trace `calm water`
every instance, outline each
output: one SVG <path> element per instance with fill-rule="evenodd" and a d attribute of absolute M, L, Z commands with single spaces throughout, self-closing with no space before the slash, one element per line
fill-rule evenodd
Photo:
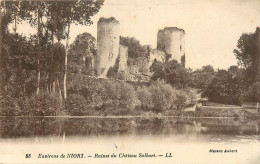
<path fill-rule="evenodd" d="M 0 163 L 107 163 L 200 163 L 206 164 L 209 163 L 231 163 L 260 164 L 260 142 L 259 121 L 231 119 L 224 119 L 202 118 L 198 119 L 176 118 L 85 118 L 39 117 L 28 118 L 26 117 L 14 117 L 10 118 L 0 117 Z M 161 154 L 172 153 L 172 158 L 159 157 L 155 158 L 110 158 L 108 159 L 104 158 L 98 159 L 93 157 L 97 154 L 109 154 L 113 153 L 117 154 L 124 153 L 135 154 L 142 153 Z M 44 159 L 38 158 L 39 153 L 44 154 L 56 154 L 81 153 L 87 156 L 91 154 L 92 158 L 62 159 Z M 228 150 L 232 149 L 238 151 L 235 153 L 210 153 L 210 149 Z M 32 155 L 31 159 L 24 158 L 27 153 Z"/>
<path fill-rule="evenodd" d="M 201 118 L 197 119 L 173 118 L 155 118 L 157 117 L 149 118 L 73 118 L 51 117 L 35 117 L 31 118 L 25 117 L 12 117 L 8 118 L 2 117 L 0 120 L 0 140 L 37 137 L 43 138 L 58 137 L 62 136 L 62 138 L 80 136 L 121 136 L 125 135 L 136 136 L 177 136 L 186 139 L 192 138 L 193 140 L 204 141 L 215 141 L 238 142 L 248 140 L 259 140 L 260 136 L 259 126 L 260 128 L 260 121 L 254 121 L 233 119 Z"/>

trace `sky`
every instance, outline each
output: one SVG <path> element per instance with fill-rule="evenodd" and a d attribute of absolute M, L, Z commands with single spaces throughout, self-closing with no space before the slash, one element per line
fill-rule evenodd
<path fill-rule="evenodd" d="M 97 22 L 100 17 L 115 17 L 120 23 L 120 35 L 123 36 L 135 37 L 142 45 L 150 45 L 154 48 L 156 48 L 157 40 L 157 34 L 158 30 L 167 27 L 177 27 L 185 30 L 185 44 L 186 66 L 195 69 L 200 68 L 205 65 L 211 65 L 215 68 L 226 69 L 232 65 L 236 65 L 237 61 L 233 53 L 233 51 L 236 47 L 237 42 L 242 33 L 251 33 L 255 32 L 257 26 L 260 26 L 260 0 L 106 0 L 98 14 L 92 17 L 93 25 L 89 26 L 80 26 L 72 25 L 71 29 L 70 44 L 74 41 L 76 36 L 84 32 L 91 33 L 95 38 L 97 35 Z M 30 29 L 29 25 L 23 24 L 18 26 L 18 30 L 25 35 L 35 32 L 35 29 Z"/>

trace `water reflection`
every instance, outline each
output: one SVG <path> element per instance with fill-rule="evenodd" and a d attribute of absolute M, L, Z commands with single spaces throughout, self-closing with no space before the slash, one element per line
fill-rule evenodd
<path fill-rule="evenodd" d="M 216 139 L 216 136 L 221 139 L 226 138 L 233 140 L 238 137 L 246 137 L 259 136 L 259 129 L 260 121 L 252 121 L 228 119 L 224 119 L 202 118 L 198 119 L 172 118 L 103 118 L 73 118 L 51 117 L 34 117 L 30 118 L 24 117 L 2 117 L 0 120 L 0 138 L 2 139 L 35 137 L 37 141 L 37 137 L 50 137 L 56 136 L 59 138 L 64 140 L 65 136 L 91 136 L 124 135 L 161 135 L 190 136 L 205 137 L 210 140 Z"/>

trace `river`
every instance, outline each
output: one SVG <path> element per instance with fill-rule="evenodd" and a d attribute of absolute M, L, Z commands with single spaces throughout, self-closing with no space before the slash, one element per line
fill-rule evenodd
<path fill-rule="evenodd" d="M 0 163 L 254 163 L 252 164 L 260 163 L 260 121 L 252 120 L 241 120 L 233 118 L 226 119 L 216 118 L 189 118 L 167 117 L 64 117 L 0 117 Z M 68 154 L 78 154 L 83 155 L 83 158 L 68 158 Z M 117 157 L 113 158 L 110 156 L 113 152 Z M 66 155 L 64 159 L 60 158 L 62 154 Z M 30 158 L 26 158 L 26 154 L 30 154 Z M 134 154 L 137 158 L 133 158 Z"/>

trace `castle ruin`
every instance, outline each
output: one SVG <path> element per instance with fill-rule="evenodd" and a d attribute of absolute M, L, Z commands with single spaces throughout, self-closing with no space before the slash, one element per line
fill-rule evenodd
<path fill-rule="evenodd" d="M 125 80 L 136 81 L 148 81 L 151 76 L 150 68 L 154 61 L 159 61 L 164 63 L 167 61 L 176 60 L 180 63 L 186 62 L 183 60 L 185 56 L 185 40 L 184 38 L 185 34 L 184 30 L 176 27 L 167 27 L 162 30 L 159 30 L 157 36 L 157 49 L 153 49 L 149 46 L 144 46 L 146 49 L 148 54 L 147 57 L 140 57 L 133 59 L 128 57 L 128 47 L 120 45 L 120 23 L 114 18 L 100 18 L 97 25 L 97 54 L 95 58 L 95 62 L 94 66 L 97 77 L 101 77 L 103 78 L 107 76 L 108 70 L 118 64 L 118 72 L 124 72 Z"/>
<path fill-rule="evenodd" d="M 95 71 L 97 76 L 100 77 L 104 77 L 107 75 L 108 69 L 114 65 L 119 53 L 120 32 L 120 23 L 114 18 L 100 18 L 97 24 L 97 53 L 95 65 Z"/>
<path fill-rule="evenodd" d="M 179 63 L 183 63 L 184 65 L 184 60 L 183 62 L 182 58 L 185 58 L 185 31 L 176 27 L 166 27 L 163 29 L 158 31 L 157 36 L 157 49 L 162 51 L 165 52 L 167 60 L 168 61 L 173 60 L 173 59 L 178 61 Z"/>
<path fill-rule="evenodd" d="M 128 47 L 121 45 L 120 44 L 119 51 L 119 66 L 118 71 L 123 71 L 127 69 L 128 52 Z"/>

